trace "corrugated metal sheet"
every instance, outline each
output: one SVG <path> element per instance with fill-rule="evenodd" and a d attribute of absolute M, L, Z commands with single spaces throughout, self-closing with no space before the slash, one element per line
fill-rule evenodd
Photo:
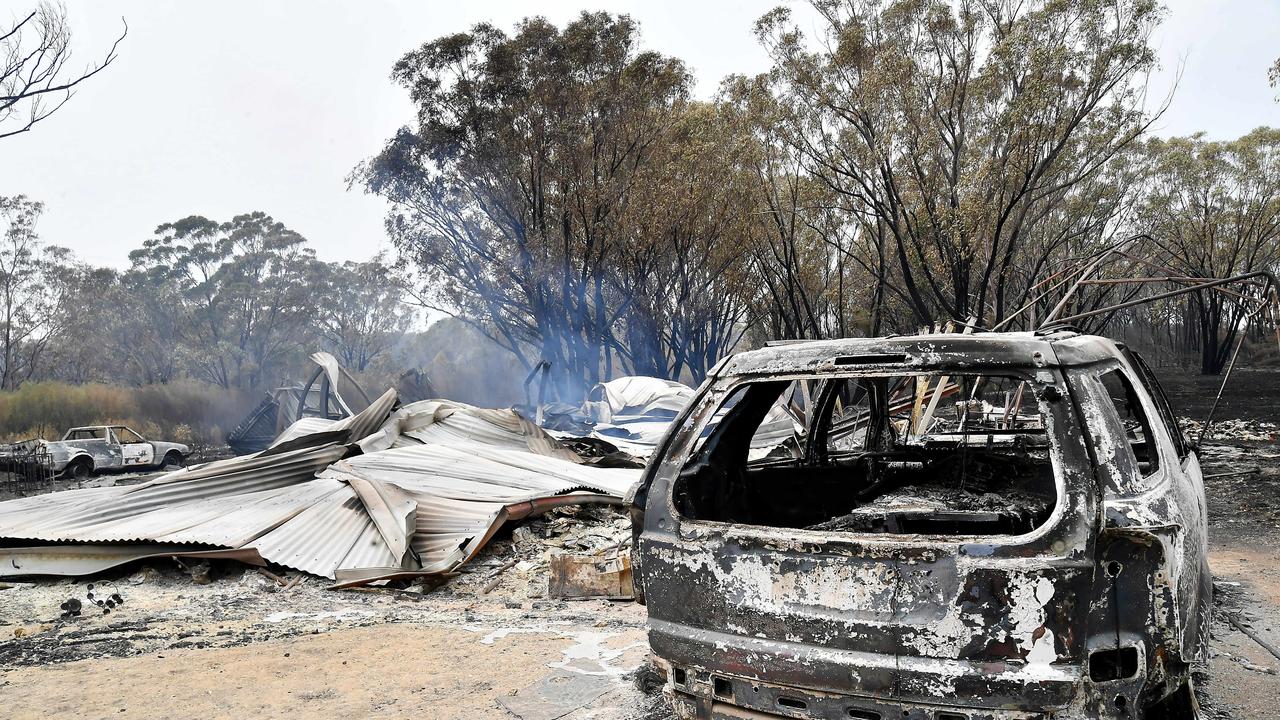
<path fill-rule="evenodd" d="M 541 455 L 479 444 L 426 445 L 397 448 L 353 457 L 336 464 L 334 468 L 396 484 L 410 492 L 428 492 L 439 496 L 509 503 L 540 496 L 561 494 L 575 490 L 589 490 L 621 497 L 639 477 L 639 470 L 595 468 Z"/>
<path fill-rule="evenodd" d="M 205 550 L 192 552 L 188 547 L 148 544 L 131 544 L 127 545 L 52 545 L 29 548 L 0 548 L 0 562 L 6 568 L 14 569 L 13 574 L 30 575 L 85 575 L 100 572 L 127 562 L 159 557 L 184 557 L 225 558 L 258 565 L 265 564 L 255 551 L 240 549 L 211 551 Z"/>
<path fill-rule="evenodd" d="M 176 472 L 137 486 L 70 491 L 47 497 L 55 500 L 43 508 L 33 507 L 32 498 L 0 504 L 0 537 L 32 540 L 94 542 L 157 541 L 161 538 L 186 532 L 184 541 L 222 546 L 221 538 L 255 536 L 281 522 L 277 518 L 283 511 L 271 492 L 315 479 L 315 474 L 343 456 L 348 451 L 340 446 L 329 445 L 273 455 L 271 464 L 251 456 L 210 463 L 184 477 Z M 307 494 L 301 495 L 297 502 L 306 503 Z M 194 532 L 195 527 L 203 527 L 204 534 Z M 247 506 L 240 513 L 240 502 Z M 254 510 L 265 510 L 266 517 Z"/>
<path fill-rule="evenodd" d="M 25 558 L 21 564 L 0 565 L 0 576 L 32 573 L 75 574 L 174 549 L 263 560 L 319 575 L 361 582 L 387 576 L 450 572 L 472 557 L 504 522 L 559 503 L 619 501 L 640 471 L 586 467 L 546 433 L 512 411 L 483 410 L 437 400 L 409 405 L 392 415 L 396 395 L 390 390 L 359 415 L 334 423 L 294 424 L 288 436 L 264 452 L 174 472 L 138 486 L 89 489 L 0 503 L 0 538 L 91 544 L 8 550 L 11 559 Z M 99 543 L 130 543 L 106 551 Z"/>
<path fill-rule="evenodd" d="M 395 447 L 410 447 L 418 444 L 441 445 L 486 445 L 549 456 L 575 463 L 581 462 L 580 458 L 540 427 L 510 409 L 485 409 L 446 400 L 426 400 L 407 405 L 394 412 L 380 430 L 361 441 L 361 447 L 367 452 L 384 450 Z"/>
<path fill-rule="evenodd" d="M 324 476 L 339 478 L 357 476 L 397 486 L 418 503 L 412 544 L 424 572 L 450 572 L 475 555 L 512 514 L 511 508 L 519 508 L 520 517 L 528 512 L 524 505 L 547 497 L 566 496 L 568 502 L 597 502 L 620 498 L 639 477 L 639 470 L 595 468 L 528 452 L 480 444 L 450 444 L 401 447 L 358 456 L 336 463 Z"/>
<path fill-rule="evenodd" d="M 287 523 L 250 543 L 265 559 L 275 563 L 330 578 L 361 541 L 371 542 L 370 530 L 376 536 L 376 529 L 356 494 L 349 486 L 344 484 L 343 488 L 308 508 Z M 373 557 L 376 565 L 388 565 L 391 560 L 391 552 L 381 543 L 380 552 L 362 548 L 356 552 L 356 557 Z"/>

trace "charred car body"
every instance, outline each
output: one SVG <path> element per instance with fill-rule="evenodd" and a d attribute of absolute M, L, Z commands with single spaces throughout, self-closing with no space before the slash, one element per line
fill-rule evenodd
<path fill-rule="evenodd" d="M 181 466 L 191 451 L 189 446 L 179 443 L 148 440 L 124 425 L 103 425 L 70 428 L 60 441 L 31 440 L 9 449 L 11 455 L 30 456 L 30 452 L 18 454 L 15 450 L 33 443 L 39 445 L 53 472 L 69 477 L 81 478 L 103 471 Z"/>
<path fill-rule="evenodd" d="M 1162 393 L 1140 358 L 1108 339 L 1062 332 L 943 335 L 809 342 L 742 353 L 723 362 L 674 424 L 633 495 L 635 588 L 649 609 L 651 648 L 679 717 L 915 719 L 1193 717 L 1189 664 L 1202 651 L 1212 588 L 1206 558 L 1205 503 L 1198 459 L 1181 435 Z M 791 436 L 769 448 L 756 436 L 782 410 L 794 420 Z"/>

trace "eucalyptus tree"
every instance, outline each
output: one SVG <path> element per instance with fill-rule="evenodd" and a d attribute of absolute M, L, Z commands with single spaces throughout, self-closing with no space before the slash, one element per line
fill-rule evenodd
<path fill-rule="evenodd" d="M 347 368 L 361 372 L 367 370 L 373 361 L 386 355 L 406 331 L 413 319 L 413 313 L 406 301 L 406 280 L 379 255 L 365 262 L 324 263 L 317 266 L 317 281 L 314 293 L 315 323 L 323 345 Z"/>
<path fill-rule="evenodd" d="M 1140 208 L 1142 222 L 1161 249 L 1160 258 L 1172 274 L 1201 278 L 1224 278 L 1259 270 L 1280 271 L 1280 129 L 1261 128 L 1233 141 L 1209 141 L 1201 135 L 1150 142 L 1149 151 L 1154 163 L 1153 177 Z M 1187 296 L 1189 325 L 1200 353 L 1201 372 L 1213 374 L 1219 373 L 1227 361 L 1237 333 L 1244 331 L 1243 321 L 1254 305 L 1233 293 L 1201 292 Z"/>
<path fill-rule="evenodd" d="M 68 250 L 43 243 L 37 232 L 37 225 L 44 205 L 23 195 L 9 197 L 0 196 L 0 390 L 12 390 L 41 370 L 42 362 L 52 343 L 58 339 L 66 319 L 62 299 L 74 263 Z"/>
<path fill-rule="evenodd" d="M 1153 0 L 1107 0 L 1004 2 L 993 0 L 813 0 L 821 25 L 815 37 L 806 37 L 783 7 L 761 18 L 756 30 L 775 62 L 770 78 L 786 112 L 784 139 L 799 153 L 806 170 L 836 194 L 847 213 L 867 230 L 863 236 L 887 260 L 883 275 L 907 316 L 898 325 L 927 324 L 940 317 L 991 324 L 1019 307 L 1035 274 L 1024 268 L 1046 269 L 1062 254 L 1072 253 L 1054 237 L 1101 244 L 1098 233 L 1115 225 L 1090 217 L 1074 218 L 1079 199 L 1098 195 L 1093 184 L 1105 181 L 1106 170 L 1147 130 L 1154 117 L 1145 111 L 1146 77 L 1157 61 L 1148 39 L 1162 12 Z"/>
<path fill-rule="evenodd" d="M 630 17 L 585 12 L 562 29 L 536 16 L 520 22 L 511 36 L 488 23 L 428 42 L 396 62 L 392 77 L 407 89 L 418 110 L 415 125 L 401 129 L 380 154 L 359 168 L 353 178 L 393 204 L 387 226 L 398 249 L 419 273 L 419 296 L 429 306 L 469 320 L 530 368 L 546 360 L 558 395 L 572 398 L 610 372 L 614 359 L 631 348 L 618 335 L 634 298 L 622 296 L 635 284 L 619 277 L 619 250 L 635 239 L 633 204 L 642 173 L 666 141 L 688 97 L 690 78 L 681 61 L 639 48 L 639 31 Z"/>
<path fill-rule="evenodd" d="M 222 224 L 196 215 L 159 226 L 154 236 L 130 254 L 133 272 L 144 278 L 157 297 L 181 297 L 173 324 L 185 363 L 197 377 L 226 388 L 259 388 L 278 380 L 304 350 L 315 342 L 317 310 L 313 296 L 318 280 L 317 260 L 304 237 L 260 211 L 239 215 Z"/>

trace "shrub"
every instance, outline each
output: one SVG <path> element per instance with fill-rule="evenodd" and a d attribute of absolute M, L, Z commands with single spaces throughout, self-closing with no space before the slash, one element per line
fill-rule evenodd
<path fill-rule="evenodd" d="M 182 381 L 169 384 L 132 387 L 97 384 L 75 385 L 58 382 L 27 383 L 15 391 L 0 392 L 0 440 L 11 441 L 33 437 L 59 439 L 67 428 L 81 425 L 112 424 L 126 425 L 148 438 L 171 440 L 198 445 L 219 445 L 223 443 L 222 428 L 233 428 L 253 404 L 255 399 L 245 394 L 194 381 Z"/>

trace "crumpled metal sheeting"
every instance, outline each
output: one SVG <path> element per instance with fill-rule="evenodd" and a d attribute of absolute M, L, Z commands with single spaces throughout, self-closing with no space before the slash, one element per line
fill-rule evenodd
<path fill-rule="evenodd" d="M 343 479 L 355 492 L 390 551 L 393 557 L 403 561 L 416 526 L 417 501 L 397 486 L 379 481 L 374 481 L 354 475 L 349 475 Z"/>
<path fill-rule="evenodd" d="M 289 439 L 265 451 L 167 474 L 143 485 L 74 491 L 0 504 L 0 537 L 58 542 L 98 543 L 130 542 L 133 549 L 105 550 L 103 545 L 63 545 L 9 550 L 49 574 L 77 574 L 87 567 L 99 569 L 180 546 L 192 554 L 266 561 L 355 584 L 391 577 L 451 572 L 475 555 L 503 523 L 562 504 L 618 501 L 639 477 L 639 470 L 593 468 L 563 457 L 567 451 L 554 439 L 513 412 L 483 410 L 446 402 L 411 405 L 390 419 L 395 397 L 390 391 L 359 415 Z M 418 434 L 409 446 L 372 451 L 381 442 L 397 446 L 401 431 Z M 358 431 L 364 433 L 366 453 L 353 455 Z M 0 567 L 0 576 L 30 573 L 14 565 Z"/>
<path fill-rule="evenodd" d="M 59 522 L 85 508 L 90 508 L 112 500 L 130 488 L 123 486 L 112 486 L 96 488 L 66 490 L 45 495 L 39 495 L 0 502 L 0 536 L 18 539 L 42 539 L 33 534 L 43 530 L 47 531 L 50 524 Z"/>
<path fill-rule="evenodd" d="M 418 557 L 423 573 L 444 573 L 451 572 L 467 561 L 485 544 L 492 533 L 504 521 L 502 505 L 481 502 L 452 500 L 420 494 L 418 498 L 418 510 L 416 520 L 416 531 L 412 539 L 412 548 Z"/>
<path fill-rule="evenodd" d="M 299 419 L 292 424 L 278 437 L 273 441 L 267 452 L 287 442 L 300 439 L 309 435 L 339 431 L 345 431 L 344 436 L 339 442 L 354 442 L 363 439 L 379 428 L 385 421 L 398 401 L 398 397 L 394 389 L 389 389 L 366 408 L 357 414 L 337 421 L 312 417 Z"/>
<path fill-rule="evenodd" d="M 183 542 L 238 547 L 248 544 L 263 534 L 290 521 L 307 508 L 345 488 L 339 481 L 323 482 L 310 480 L 295 485 L 270 491 L 233 495 L 195 504 L 206 506 L 206 518 L 202 523 L 156 538 L 165 542 Z M 185 506 L 173 510 L 187 510 Z"/>
<path fill-rule="evenodd" d="M 589 436 L 606 441 L 621 450 L 641 460 L 648 460 L 660 444 L 671 426 L 674 419 L 655 415 L 615 415 L 612 422 L 596 424 Z M 750 458 L 755 459 L 767 456 L 771 450 L 794 436 L 800 427 L 795 419 L 782 407 L 774 406 L 753 435 L 750 444 Z M 574 432 L 552 431 L 553 436 L 562 439 L 575 437 Z M 718 418 L 713 418 L 704 434 L 718 422 Z"/>
<path fill-rule="evenodd" d="M 421 574 L 429 574 L 453 572 L 476 555 L 505 523 L 562 505 L 610 502 L 622 502 L 619 497 L 609 494 L 593 494 L 574 492 L 566 495 L 536 498 L 518 503 L 504 504 L 436 497 L 426 494 L 418 494 L 417 530 L 413 537 L 412 547 L 422 565 Z"/>
<path fill-rule="evenodd" d="M 382 567 L 399 565 L 356 493 L 349 485 L 336 480 L 342 488 L 304 510 L 288 522 L 258 538 L 248 545 L 268 561 L 332 579 L 339 568 Z"/>
<path fill-rule="evenodd" d="M 353 415 L 362 411 L 370 404 L 368 399 L 359 384 L 331 353 L 321 351 L 312 354 L 309 359 L 322 369 L 334 391 L 333 393 L 336 400 L 346 414 Z"/>
<path fill-rule="evenodd" d="M 614 418 L 615 422 L 598 424 L 593 429 L 589 436 L 608 442 L 620 450 L 642 460 L 646 460 L 652 455 L 670 427 L 673 420 L 666 418 L 620 416 Z"/>
<path fill-rule="evenodd" d="M 281 521 L 262 517 L 253 509 L 268 509 L 273 519 L 290 511 L 270 501 L 274 497 L 268 492 L 314 479 L 316 472 L 340 458 L 347 450 L 337 445 L 297 450 L 272 456 L 273 463 L 263 464 L 254 455 L 220 461 L 200 467 L 197 477 L 173 478 L 176 472 L 137 486 L 79 490 L 16 502 L 0 503 L 0 537 L 50 541 L 107 542 L 143 541 L 160 542 L 172 535 L 182 536 L 180 541 L 223 546 L 226 538 L 255 537 Z M 28 500 L 45 499 L 45 506 L 32 508 Z M 214 500 L 235 495 L 231 502 L 217 504 Z M 315 499 L 297 498 L 303 507 Z M 260 501 L 269 501 L 259 508 L 254 507 Z M 208 471 L 214 465 L 221 473 Z"/>
<path fill-rule="evenodd" d="M 427 400 L 409 404 L 395 411 L 379 430 L 360 442 L 362 449 L 367 452 L 424 444 L 436 445 L 477 444 L 489 445 L 554 457 L 579 464 L 582 459 L 563 446 L 542 428 L 510 409 L 486 409 L 446 400 Z"/>
<path fill-rule="evenodd" d="M 621 497 L 639 477 L 639 470 L 590 468 L 555 458 L 491 446 L 463 445 L 425 445 L 391 449 L 358 456 L 339 462 L 322 476 L 338 478 L 357 477 L 380 480 L 403 491 L 417 502 L 412 545 L 424 572 L 450 572 L 474 556 L 509 518 L 527 516 L 536 501 L 563 496 L 565 502 L 592 502 Z M 595 494 L 573 494 L 584 490 Z"/>
<path fill-rule="evenodd" d="M 127 562 L 163 557 L 183 557 L 224 558 L 257 565 L 265 564 L 256 551 L 250 549 L 202 550 L 192 551 L 189 547 L 170 545 L 144 544 L 112 545 L 52 545 L 24 548 L 0 548 L 0 567 L 8 569 L 8 575 L 87 575 L 103 571 Z"/>
<path fill-rule="evenodd" d="M 134 515 L 104 520 L 90 525 L 81 524 L 92 519 L 92 515 L 82 515 L 82 522 L 69 524 L 55 529 L 65 537 L 74 537 L 78 542 L 147 541 L 162 543 L 183 543 L 238 547 L 279 525 L 340 487 L 341 483 L 316 485 L 308 482 L 246 493 L 236 493 L 215 497 L 197 498 L 151 509 Z M 112 516 L 119 516 L 122 509 L 127 510 L 129 495 L 119 501 L 125 508 L 112 508 Z"/>
<path fill-rule="evenodd" d="M 275 447 L 291 440 L 308 435 L 329 431 L 338 421 L 330 419 L 317 417 L 306 417 L 297 420 L 292 423 L 278 436 L 272 440 L 270 447 Z"/>
<path fill-rule="evenodd" d="M 590 393 L 590 398 L 584 405 L 584 409 L 598 423 L 614 422 L 617 415 L 639 416 L 659 413 L 673 418 L 694 395 L 694 389 L 676 381 L 644 376 L 626 376 L 596 385 Z"/>
<path fill-rule="evenodd" d="M 391 449 L 352 457 L 335 464 L 333 469 L 392 483 L 411 493 L 423 492 L 459 499 L 474 499 L 505 504 L 526 501 L 535 497 L 561 494 L 577 490 L 589 490 L 621 497 L 639 477 L 640 470 L 591 468 L 555 458 L 480 444 L 425 445 Z"/>

